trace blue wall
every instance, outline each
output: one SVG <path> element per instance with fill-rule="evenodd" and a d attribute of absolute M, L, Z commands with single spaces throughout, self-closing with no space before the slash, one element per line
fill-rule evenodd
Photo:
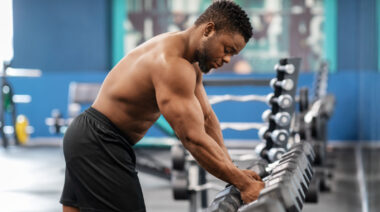
<path fill-rule="evenodd" d="M 45 118 L 49 116 L 52 109 L 57 108 L 66 113 L 67 107 L 68 84 L 72 81 L 89 82 L 101 82 L 110 68 L 110 43 L 110 1 L 106 0 L 14 0 L 14 57 L 13 66 L 23 68 L 37 68 L 42 69 L 44 75 L 40 78 L 9 78 L 17 94 L 32 94 L 32 103 L 18 105 L 19 112 L 27 115 L 35 129 L 33 137 L 50 136 L 47 128 L 44 123 Z M 328 91 L 336 95 L 337 101 L 335 114 L 329 124 L 329 138 L 333 140 L 380 140 L 379 129 L 379 114 L 377 110 L 380 100 L 376 92 L 379 87 L 377 83 L 380 79 L 380 75 L 376 70 L 378 63 L 377 58 L 378 54 L 377 50 L 375 0 L 338 0 L 337 52 L 338 56 L 338 72 L 330 75 Z M 224 103 L 213 106 L 221 121 L 260 121 L 261 114 L 268 106 L 262 103 Z M 206 88 L 209 94 L 266 94 L 271 92 L 270 88 L 252 88 L 248 87 L 224 88 Z M 242 132 L 224 131 L 226 138 L 243 138 L 250 139 L 258 137 L 254 131 Z M 305 73 L 300 76 L 299 85 L 311 88 L 314 75 Z M 163 136 L 158 130 L 153 128 L 149 131 L 149 135 Z M 252 75 L 256 77 L 264 77 L 260 75 Z"/>
<path fill-rule="evenodd" d="M 106 70 L 110 68 L 110 53 L 109 2 L 105 0 L 13 0 L 14 22 L 14 58 L 12 66 L 26 68 L 37 68 L 41 69 L 45 72 L 58 71 L 73 71 Z"/>

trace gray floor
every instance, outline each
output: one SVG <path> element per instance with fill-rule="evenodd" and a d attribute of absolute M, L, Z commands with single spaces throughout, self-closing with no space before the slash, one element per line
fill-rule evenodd
<path fill-rule="evenodd" d="M 61 148 L 57 147 L 45 147 L 38 146 L 25 148 L 13 147 L 6 150 L 0 148 L 0 212 L 50 212 L 61 211 L 61 205 L 58 203 L 64 179 L 64 162 Z M 318 204 L 306 204 L 303 211 L 310 212 L 333 211 L 337 212 L 344 211 L 362 211 L 363 201 L 360 200 L 363 194 L 357 169 L 357 159 L 354 148 L 336 148 L 332 153 L 335 166 L 333 174 L 332 189 L 331 193 L 324 193 L 320 195 L 320 200 Z M 172 198 L 171 188 L 169 182 L 143 173 L 139 173 L 148 212 L 175 212 L 188 210 L 188 202 L 184 201 L 174 201 Z M 363 150 L 363 157 L 364 171 L 367 181 L 363 181 L 367 186 L 367 199 L 363 202 L 368 202 L 369 211 L 376 211 L 379 205 L 377 200 L 379 199 L 379 164 L 373 162 L 375 157 L 380 151 L 374 153 L 371 149 Z M 209 195 L 213 196 L 215 192 Z"/>

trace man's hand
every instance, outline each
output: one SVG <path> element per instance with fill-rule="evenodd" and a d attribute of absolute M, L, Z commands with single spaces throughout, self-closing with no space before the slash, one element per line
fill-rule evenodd
<path fill-rule="evenodd" d="M 251 178 L 253 178 L 253 179 L 258 181 L 262 181 L 261 177 L 255 172 L 251 170 L 241 170 L 244 174 Z"/>
<path fill-rule="evenodd" d="M 247 185 L 242 188 L 239 188 L 239 189 L 241 193 L 241 198 L 245 204 L 247 204 L 256 200 L 257 200 L 261 190 L 265 187 L 265 183 L 261 181 L 255 180 L 251 178 L 250 177 L 251 182 Z"/>

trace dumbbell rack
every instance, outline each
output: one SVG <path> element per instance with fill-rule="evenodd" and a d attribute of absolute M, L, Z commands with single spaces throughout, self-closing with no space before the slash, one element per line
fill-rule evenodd
<path fill-rule="evenodd" d="M 291 120 L 295 111 L 295 96 L 301 60 L 300 58 L 286 58 L 280 60 L 278 65 L 275 66 L 276 74 L 276 78 L 272 79 L 270 83 L 271 87 L 275 90 L 273 94 L 268 95 L 268 101 L 272 109 L 263 112 L 263 120 L 269 122 L 268 127 L 264 127 L 259 130 L 259 137 L 263 142 L 256 147 L 256 153 L 263 158 L 271 162 L 272 162 L 280 158 L 282 153 L 283 155 L 288 148 L 288 141 L 290 133 L 289 134 Z"/>
<path fill-rule="evenodd" d="M 240 196 L 240 191 L 235 187 L 231 185 L 227 186 L 224 190 L 220 191 L 210 205 L 207 211 L 210 212 L 217 212 L 221 211 L 226 212 L 259 212 L 298 212 L 302 211 L 303 204 L 306 198 L 310 184 L 312 180 L 314 172 L 311 166 L 315 158 L 315 154 L 312 147 L 308 142 L 295 144 L 277 161 L 270 164 L 268 164 L 266 160 L 258 160 L 253 162 L 249 169 L 259 174 L 265 183 L 265 188 L 260 193 L 257 201 L 254 201 L 245 205 L 244 206 Z"/>
<path fill-rule="evenodd" d="M 296 120 L 293 134 L 298 134 L 301 141 L 310 142 L 312 145 L 316 154 L 316 158 L 313 165 L 316 171 L 316 176 L 313 180 L 310 191 L 311 201 L 316 202 L 318 201 L 318 195 L 319 191 L 329 191 L 330 189 L 327 182 L 329 174 L 328 175 L 329 168 L 326 159 L 327 137 L 327 125 L 328 121 L 332 115 L 335 103 L 335 97 L 327 92 L 328 69 L 327 64 L 323 62 L 315 75 L 314 86 L 314 94 L 311 101 L 309 99 L 308 88 L 301 88 L 299 92 L 299 112 L 296 116 Z"/>

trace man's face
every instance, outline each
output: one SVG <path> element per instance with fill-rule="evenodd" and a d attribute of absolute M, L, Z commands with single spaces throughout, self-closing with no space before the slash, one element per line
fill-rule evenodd
<path fill-rule="evenodd" d="M 197 56 L 200 68 L 203 73 L 208 73 L 212 69 L 216 69 L 220 67 L 225 63 L 228 63 L 233 55 L 237 54 L 244 48 L 246 44 L 244 38 L 240 33 L 234 32 L 226 32 L 222 31 L 220 32 L 214 32 L 207 37 L 203 39 L 201 45 L 197 52 Z"/>

